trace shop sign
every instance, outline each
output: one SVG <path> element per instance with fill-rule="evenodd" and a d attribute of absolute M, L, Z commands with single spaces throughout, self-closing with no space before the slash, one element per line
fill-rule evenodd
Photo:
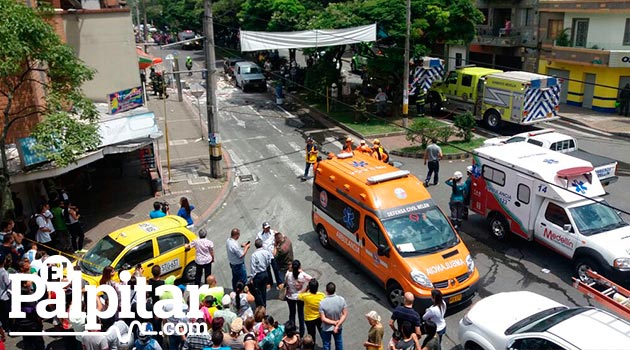
<path fill-rule="evenodd" d="M 139 107 L 143 105 L 143 89 L 141 86 L 124 90 L 109 94 L 107 96 L 109 107 L 109 114 L 115 114 L 133 109 Z"/>
<path fill-rule="evenodd" d="M 42 163 L 49 161 L 47 158 L 35 149 L 36 141 L 34 137 L 27 137 L 18 139 L 16 143 L 21 163 L 23 168 L 25 168 Z"/>
<path fill-rule="evenodd" d="M 630 50 L 618 50 L 620 51 L 611 50 L 609 58 L 609 67 L 618 68 L 630 68 Z"/>

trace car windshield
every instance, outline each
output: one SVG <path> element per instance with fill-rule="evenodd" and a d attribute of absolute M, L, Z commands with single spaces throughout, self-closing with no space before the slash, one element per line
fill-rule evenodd
<path fill-rule="evenodd" d="M 243 69 L 243 73 L 246 74 L 260 74 L 261 72 L 261 71 L 258 67 L 252 66 L 250 67 L 244 67 Z"/>
<path fill-rule="evenodd" d="M 81 259 L 79 265 L 82 271 L 90 275 L 96 276 L 101 274 L 104 267 L 110 266 L 124 249 L 125 247 L 108 236 L 106 236 L 101 240 L 91 249 L 87 252 L 83 259 Z"/>
<path fill-rule="evenodd" d="M 383 220 L 384 227 L 390 239 L 397 250 L 403 256 L 411 256 L 431 253 L 451 247 L 458 244 L 459 240 L 452 227 L 442 212 L 436 206 L 431 206 L 426 209 L 414 211 L 391 219 Z"/>
<path fill-rule="evenodd" d="M 585 307 L 572 308 L 570 309 L 563 306 L 561 307 L 557 307 L 542 311 L 524 320 L 520 321 L 516 324 L 512 326 L 506 331 L 505 335 L 513 334 L 536 333 L 544 332 L 556 325 L 576 315 L 584 312 L 593 308 Z"/>
<path fill-rule="evenodd" d="M 596 202 L 577 207 L 570 208 L 569 211 L 580 233 L 588 236 L 612 230 L 621 227 L 628 226 L 628 223 L 624 222 L 622 218 L 618 215 L 616 211 L 610 207 L 606 201 Z"/>

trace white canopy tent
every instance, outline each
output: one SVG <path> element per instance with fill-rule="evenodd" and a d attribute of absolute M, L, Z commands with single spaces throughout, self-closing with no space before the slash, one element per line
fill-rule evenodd
<path fill-rule="evenodd" d="M 272 32 L 250 31 L 240 31 L 241 52 L 251 51 L 281 49 L 304 48 L 322 47 L 376 41 L 376 23 L 368 25 L 342 29 L 313 30 L 292 32 Z"/>

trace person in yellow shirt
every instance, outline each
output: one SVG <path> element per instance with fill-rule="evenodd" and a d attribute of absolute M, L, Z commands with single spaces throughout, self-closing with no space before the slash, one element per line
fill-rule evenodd
<path fill-rule="evenodd" d="M 306 162 L 305 171 L 301 181 L 306 181 L 308 177 L 309 171 L 311 166 L 317 162 L 318 152 L 318 147 L 315 143 L 312 137 L 308 137 L 306 141 Z"/>
<path fill-rule="evenodd" d="M 309 282 L 307 291 L 298 294 L 298 300 L 304 302 L 304 317 L 307 333 L 314 339 L 316 339 L 316 331 L 321 333 L 321 322 L 319 310 L 320 302 L 325 298 L 325 294 L 322 292 L 318 292 L 319 282 L 313 277 Z"/>
<path fill-rule="evenodd" d="M 379 139 L 374 139 L 373 142 L 373 147 L 372 156 L 377 159 L 385 163 L 389 162 L 388 161 L 388 155 L 385 151 L 383 147 L 382 147 Z"/>

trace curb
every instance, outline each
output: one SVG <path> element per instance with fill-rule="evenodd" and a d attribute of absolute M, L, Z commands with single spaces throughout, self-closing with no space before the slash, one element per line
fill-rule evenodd
<path fill-rule="evenodd" d="M 396 150 L 393 150 L 388 153 L 398 156 L 410 158 L 423 159 L 423 153 L 404 152 Z M 470 158 L 470 153 L 466 153 L 462 152 L 461 153 L 445 154 L 443 157 L 444 160 L 460 160 Z"/>
<path fill-rule="evenodd" d="M 613 131 L 594 127 L 585 122 L 581 121 L 581 120 L 568 117 L 561 115 L 558 116 L 563 120 L 567 122 L 578 124 L 582 126 L 586 127 L 602 132 L 608 133 L 617 136 L 630 139 L 630 132 L 625 132 Z"/>

